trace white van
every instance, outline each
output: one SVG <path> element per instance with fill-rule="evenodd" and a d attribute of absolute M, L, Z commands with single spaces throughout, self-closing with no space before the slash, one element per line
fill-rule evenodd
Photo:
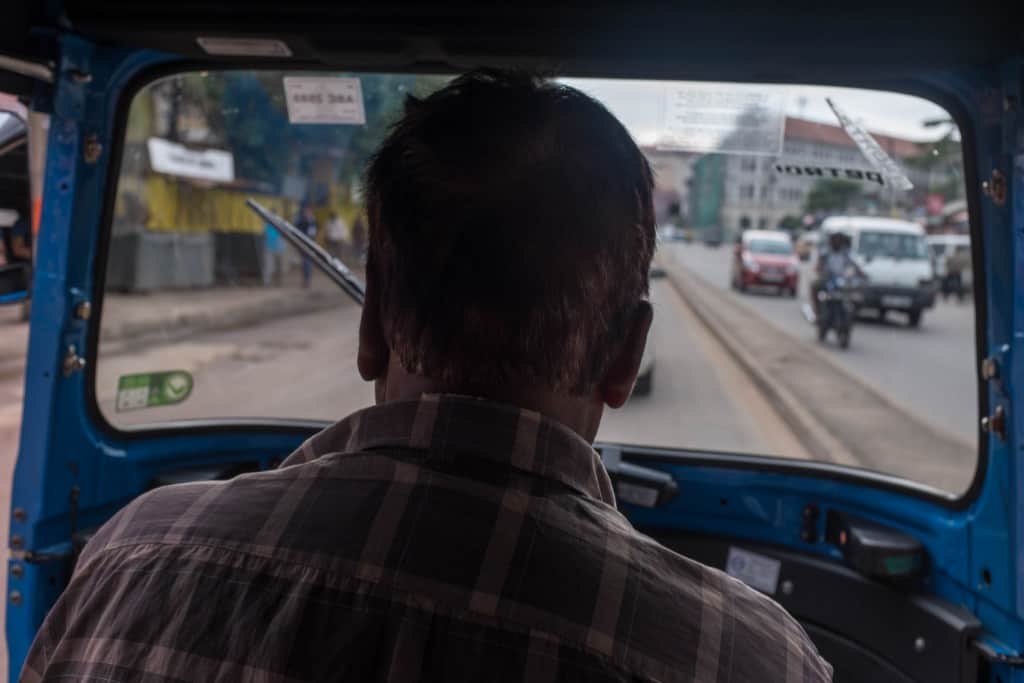
<path fill-rule="evenodd" d="M 833 233 L 844 233 L 851 241 L 851 255 L 868 279 L 863 291 L 863 298 L 859 308 L 876 310 L 882 319 L 890 311 L 898 311 L 906 314 L 911 327 L 919 325 L 923 311 L 935 304 L 936 284 L 931 257 L 922 227 L 910 221 L 874 217 L 834 216 L 824 220 L 821 227 L 822 235 L 821 252 L 827 250 L 828 238 Z"/>

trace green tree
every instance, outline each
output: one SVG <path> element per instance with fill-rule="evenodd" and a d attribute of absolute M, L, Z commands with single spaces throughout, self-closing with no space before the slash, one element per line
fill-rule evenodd
<path fill-rule="evenodd" d="M 265 71 L 222 71 L 184 74 L 173 79 L 169 86 L 173 91 L 170 110 L 172 134 L 177 132 L 177 121 L 181 113 L 190 110 L 201 111 L 210 132 L 206 142 L 230 149 L 234 155 L 236 175 L 248 181 L 260 181 L 278 189 L 287 173 L 307 174 L 311 160 L 325 154 L 336 159 L 337 178 L 346 180 L 359 175 L 373 152 L 402 111 L 406 96 L 422 97 L 445 85 L 450 77 L 413 75 L 364 75 L 360 77 L 366 118 L 366 125 L 298 125 L 289 123 L 283 83 L 287 72 Z"/>
<path fill-rule="evenodd" d="M 926 128 L 944 128 L 942 136 L 936 141 L 922 144 L 920 155 L 904 158 L 904 163 L 911 167 L 927 172 L 927 186 L 924 194 L 941 194 L 947 202 L 964 197 L 965 189 L 963 166 L 962 146 L 957 125 L 951 118 L 928 119 L 921 123 Z"/>
<path fill-rule="evenodd" d="M 809 213 L 836 211 L 846 210 L 852 202 L 861 192 L 861 186 L 857 182 L 841 179 L 823 179 L 816 181 L 807 195 L 804 210 Z"/>
<path fill-rule="evenodd" d="M 800 217 L 792 215 L 786 215 L 780 220 L 779 225 L 780 229 L 792 232 L 798 230 L 802 224 Z"/>

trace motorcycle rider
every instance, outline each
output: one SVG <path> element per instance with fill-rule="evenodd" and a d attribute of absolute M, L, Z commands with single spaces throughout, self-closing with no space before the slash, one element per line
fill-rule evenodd
<path fill-rule="evenodd" d="M 818 294 L 831 279 L 844 276 L 851 268 L 858 276 L 862 275 L 862 271 L 853 259 L 849 251 L 851 244 L 850 237 L 841 232 L 834 232 L 829 234 L 828 249 L 820 252 L 815 268 L 816 278 L 811 285 L 811 300 L 816 316 L 819 312 L 819 305 Z"/>

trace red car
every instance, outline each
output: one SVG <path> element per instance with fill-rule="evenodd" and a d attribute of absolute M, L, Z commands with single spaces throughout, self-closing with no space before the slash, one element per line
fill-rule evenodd
<path fill-rule="evenodd" d="M 765 286 L 775 288 L 780 295 L 787 294 L 791 297 L 795 297 L 798 289 L 799 273 L 798 260 L 790 237 L 786 232 L 774 231 L 747 230 L 743 233 L 739 242 L 736 246 L 732 267 L 731 282 L 733 288 L 745 292 L 751 287 Z"/>

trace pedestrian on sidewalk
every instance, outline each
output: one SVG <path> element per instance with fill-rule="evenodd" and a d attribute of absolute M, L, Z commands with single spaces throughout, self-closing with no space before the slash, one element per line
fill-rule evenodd
<path fill-rule="evenodd" d="M 951 295 L 956 297 L 958 303 L 963 303 L 965 299 L 965 290 L 963 280 L 963 272 L 969 268 L 970 248 L 958 248 L 946 259 L 946 272 L 943 290 L 945 300 Z"/>
<path fill-rule="evenodd" d="M 24 266 L 24 284 L 27 289 L 31 290 L 33 259 L 32 233 L 30 215 L 28 209 L 22 209 L 15 222 L 11 225 L 0 229 L 5 260 L 7 265 L 20 264 Z M 21 321 L 28 320 L 31 308 L 31 298 L 25 298 L 21 304 Z"/>
<path fill-rule="evenodd" d="M 7 264 L 32 264 L 32 234 L 27 211 L 21 211 L 12 225 L 2 228 L 2 241 Z"/>
<path fill-rule="evenodd" d="M 264 286 L 279 285 L 282 279 L 285 247 L 283 240 L 278 230 L 268 222 L 264 227 L 262 281 Z"/>
<path fill-rule="evenodd" d="M 318 230 L 314 213 L 312 207 L 305 205 L 302 209 L 295 225 L 302 232 L 312 239 L 316 239 Z M 312 263 L 308 257 L 303 256 L 302 261 L 302 287 L 307 289 L 310 285 L 312 274 Z"/>
<path fill-rule="evenodd" d="M 348 226 L 336 211 L 332 211 L 329 216 L 329 220 L 326 226 L 326 235 L 328 251 L 336 258 L 343 260 L 343 250 L 348 237 Z"/>

